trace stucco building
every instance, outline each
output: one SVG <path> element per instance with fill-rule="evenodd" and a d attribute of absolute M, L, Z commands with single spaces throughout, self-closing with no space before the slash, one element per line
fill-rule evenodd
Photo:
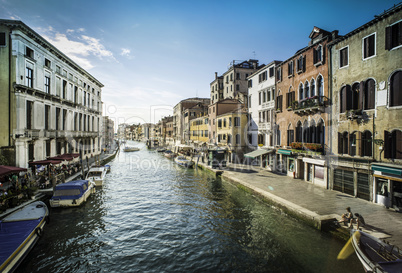
<path fill-rule="evenodd" d="M 84 157 L 98 155 L 101 150 L 102 103 L 101 96 L 103 84 L 29 27 L 20 21 L 10 20 L 0 20 L 0 144 L 2 152 L 9 158 L 11 162 L 20 167 L 28 167 L 28 162 L 46 159 L 48 157 L 70 153 L 79 153 Z"/>
<path fill-rule="evenodd" d="M 371 21 L 359 27 L 330 44 L 330 58 L 333 65 L 330 74 L 333 105 L 331 123 L 331 138 L 329 144 L 332 153 L 329 176 L 330 180 L 330 188 L 361 198 L 389 206 L 396 205 L 395 195 L 402 195 L 402 44 L 402 21 L 402 5 L 400 4 L 377 16 Z"/>

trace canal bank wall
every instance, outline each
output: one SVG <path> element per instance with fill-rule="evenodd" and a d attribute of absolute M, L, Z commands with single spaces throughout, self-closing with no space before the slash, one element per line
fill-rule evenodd
<path fill-rule="evenodd" d="M 347 207 L 351 207 L 353 213 L 357 213 L 362 214 L 366 221 L 366 226 L 362 230 L 380 239 L 385 239 L 391 243 L 398 246 L 402 246 L 402 214 L 386 208 L 382 206 L 335 191 L 329 190 L 312 184 L 299 179 L 294 179 L 290 177 L 274 173 L 257 166 L 244 165 L 240 164 L 228 164 L 227 168 L 213 169 L 202 162 L 198 162 L 197 166 L 202 169 L 210 172 L 235 185 L 239 188 L 256 196 L 271 206 L 278 209 L 292 217 L 301 221 L 314 228 L 332 235 L 343 240 L 347 240 L 350 235 L 350 229 L 344 225 L 339 226 L 335 225 L 335 221 L 339 220 Z"/>

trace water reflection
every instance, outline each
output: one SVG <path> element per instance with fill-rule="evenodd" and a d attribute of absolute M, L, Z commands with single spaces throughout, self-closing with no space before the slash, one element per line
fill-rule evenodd
<path fill-rule="evenodd" d="M 18 272 L 279 272 L 345 272 L 345 268 L 353 272 L 364 272 L 356 257 L 340 262 L 336 261 L 336 256 L 343 244 L 292 219 L 278 211 L 268 207 L 262 202 L 232 185 L 199 170 L 189 170 L 181 168 L 160 154 L 146 150 L 142 144 L 134 143 L 138 146 L 142 146 L 142 150 L 134 153 L 120 153 L 111 164 L 112 171 L 108 175 L 102 189 L 98 190 L 83 207 L 71 209 L 51 209 L 51 223 L 46 227 L 44 236 L 19 268 Z"/>

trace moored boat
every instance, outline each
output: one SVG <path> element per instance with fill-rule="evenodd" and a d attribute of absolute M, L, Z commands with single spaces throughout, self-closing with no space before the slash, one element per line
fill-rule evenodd
<path fill-rule="evenodd" d="M 164 153 L 166 149 L 162 147 L 160 147 L 156 149 L 156 151 L 162 153 L 163 151 Z"/>
<path fill-rule="evenodd" d="M 102 186 L 104 180 L 107 172 L 107 169 L 103 166 L 93 166 L 95 167 L 91 167 L 87 174 L 86 179 L 92 182 L 94 182 L 95 186 Z"/>
<path fill-rule="evenodd" d="M 174 158 L 175 156 L 175 152 L 174 154 L 171 150 L 167 150 L 164 152 L 164 156 L 168 158 Z"/>
<path fill-rule="evenodd" d="M 187 158 L 183 156 L 179 156 L 175 158 L 175 162 L 179 165 L 186 168 L 192 168 L 194 164 L 194 162 L 191 162 L 193 161 L 187 159 Z"/>
<path fill-rule="evenodd" d="M 355 252 L 362 264 L 366 272 L 381 273 L 385 272 L 390 273 L 402 272 L 402 252 L 397 246 L 391 245 L 365 232 L 359 231 L 352 231 L 353 235 L 352 234 L 351 242 L 354 248 Z"/>
<path fill-rule="evenodd" d="M 128 146 L 123 149 L 124 152 L 131 152 L 137 151 L 141 150 L 137 147 L 130 147 Z"/>
<path fill-rule="evenodd" d="M 105 170 L 106 168 L 106 173 L 109 173 L 111 170 L 111 166 L 109 165 L 104 165 Z"/>
<path fill-rule="evenodd" d="M 52 198 L 49 201 L 51 207 L 72 207 L 79 206 L 85 202 L 86 202 L 91 193 L 95 191 L 94 183 L 87 180 L 76 180 L 56 185 Z"/>
<path fill-rule="evenodd" d="M 7 216 L 0 221 L 0 272 L 13 272 L 23 260 L 39 239 L 43 233 L 44 226 L 49 213 L 49 211 L 45 203 L 41 201 L 35 201 L 21 208 Z"/>

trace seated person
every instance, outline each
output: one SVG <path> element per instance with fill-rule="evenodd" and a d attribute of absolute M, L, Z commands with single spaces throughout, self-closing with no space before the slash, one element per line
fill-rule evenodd
<path fill-rule="evenodd" d="M 341 215 L 342 219 L 337 222 L 342 223 L 344 223 L 345 226 L 349 224 L 350 224 L 350 223 L 353 218 L 353 213 L 351 211 L 350 207 L 348 207 L 346 208 L 347 212 Z"/>
<path fill-rule="evenodd" d="M 355 219 L 354 217 L 350 223 L 350 227 L 353 228 L 353 223 L 356 223 L 357 224 L 357 228 L 355 229 L 359 230 L 360 226 L 364 226 L 366 225 L 363 216 L 358 213 L 355 214 L 356 218 Z"/>

